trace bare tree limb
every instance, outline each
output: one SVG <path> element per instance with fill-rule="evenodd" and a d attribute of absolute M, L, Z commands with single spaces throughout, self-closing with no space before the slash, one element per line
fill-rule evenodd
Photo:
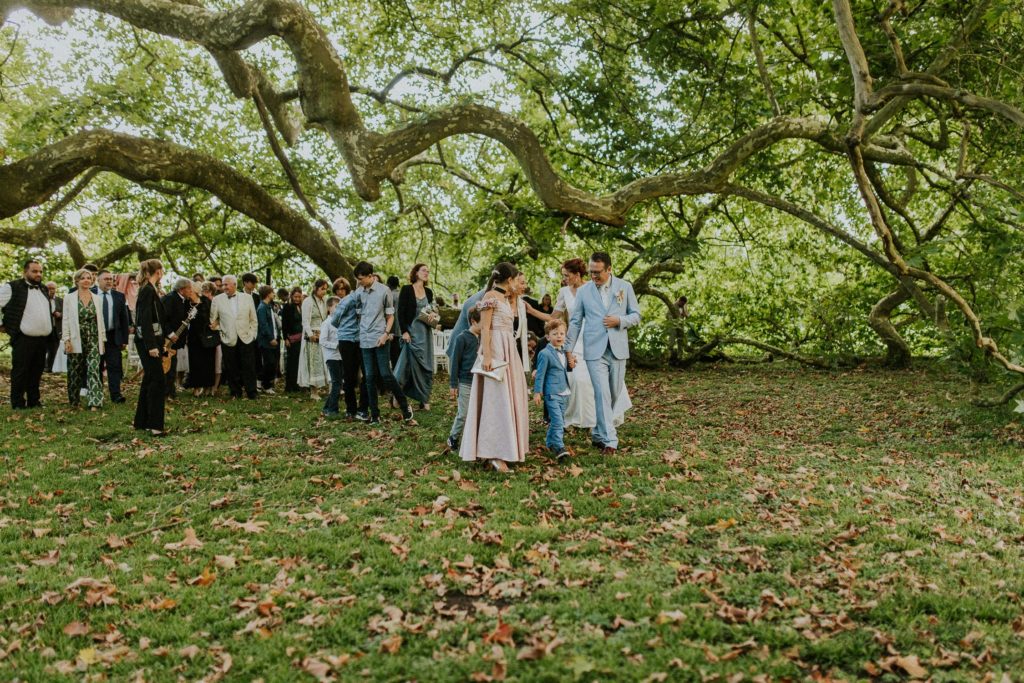
<path fill-rule="evenodd" d="M 782 115 L 781 109 L 776 98 L 769 76 L 764 57 L 757 34 L 756 25 L 756 16 L 757 2 L 751 4 L 747 22 L 751 45 L 755 58 L 759 75 L 763 85 L 774 115 L 777 117 Z"/>
<path fill-rule="evenodd" d="M 156 181 L 173 181 L 204 189 L 216 195 L 227 205 L 268 228 L 307 255 L 330 276 L 351 275 L 351 267 L 346 257 L 300 214 L 274 197 L 252 179 L 217 159 L 169 142 L 144 139 L 104 130 L 82 131 L 46 147 L 28 157 L 0 167 L 0 218 L 12 216 L 30 206 L 38 205 L 80 174 L 93 167 L 113 172 L 135 182 Z"/>
<path fill-rule="evenodd" d="M 1020 382 L 1009 389 L 999 396 L 991 399 L 976 399 L 971 402 L 978 407 L 996 407 L 1007 404 L 1010 401 L 1024 390 L 1024 382 Z"/>
<path fill-rule="evenodd" d="M 36 11 L 88 7 L 120 18 L 136 26 L 202 45 L 212 51 L 239 51 L 275 34 L 290 48 L 296 63 L 300 104 L 309 124 L 325 130 L 342 153 L 359 196 L 373 202 L 381 196 L 381 185 L 396 167 L 449 136 L 476 133 L 492 138 L 507 147 L 516 158 L 541 201 L 554 213 L 572 214 L 614 226 L 625 225 L 626 214 L 640 202 L 662 196 L 703 193 L 717 189 L 744 162 L 758 152 L 784 139 L 812 139 L 830 151 L 843 152 L 843 146 L 825 117 L 777 118 L 742 136 L 704 169 L 637 179 L 607 196 L 598 196 L 575 187 L 556 173 L 536 136 L 527 125 L 495 109 L 473 104 L 455 105 L 426 115 L 384 135 L 367 129 L 353 104 L 345 66 L 324 32 L 307 9 L 296 0 L 253 0 L 220 12 L 168 0 L 19 0 L 19 4 Z M 917 165 L 907 150 L 866 147 L 864 153 L 869 158 L 900 164 Z"/>

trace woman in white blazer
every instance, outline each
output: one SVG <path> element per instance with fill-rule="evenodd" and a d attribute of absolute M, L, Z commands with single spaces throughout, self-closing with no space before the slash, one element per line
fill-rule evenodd
<path fill-rule="evenodd" d="M 103 404 L 103 388 L 100 367 L 100 360 L 104 352 L 105 340 L 105 326 L 102 320 L 102 312 L 92 291 L 95 278 L 92 272 L 81 268 L 74 275 L 75 289 L 63 299 L 62 340 L 67 359 L 67 382 L 69 402 L 72 406 L 79 406 L 83 396 L 90 410 L 96 410 Z"/>

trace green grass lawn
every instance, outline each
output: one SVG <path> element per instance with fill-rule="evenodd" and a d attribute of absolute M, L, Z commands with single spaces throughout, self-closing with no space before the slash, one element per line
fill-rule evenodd
<path fill-rule="evenodd" d="M 391 417 L 381 428 L 319 420 L 319 403 L 279 396 L 254 402 L 183 398 L 170 409 L 166 439 L 140 438 L 130 427 L 137 387 L 128 387 L 129 403 L 93 413 L 68 410 L 61 377 L 47 377 L 44 412 L 0 412 L 3 484 L 0 501 L 0 678 L 34 680 L 61 678 L 291 680 L 739 680 L 1017 680 L 1024 667 L 1023 427 L 1009 408 L 983 411 L 968 405 L 963 380 L 927 366 L 908 372 L 813 372 L 786 365 L 732 366 L 673 373 L 629 371 L 635 409 L 620 433 L 622 450 L 608 459 L 594 453 L 584 432 L 570 435 L 578 457 L 561 466 L 539 453 L 544 431 L 535 416 L 529 461 L 507 477 L 439 453 L 454 411 L 439 375 L 434 408 L 409 429 Z"/>

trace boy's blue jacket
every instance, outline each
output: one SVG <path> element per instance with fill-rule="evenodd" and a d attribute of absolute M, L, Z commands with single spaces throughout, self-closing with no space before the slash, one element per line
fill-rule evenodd
<path fill-rule="evenodd" d="M 538 355 L 536 361 L 536 376 L 534 384 L 534 393 L 539 393 L 545 396 L 553 396 L 558 395 L 569 389 L 567 366 L 563 367 L 560 356 L 564 357 L 564 351 L 556 350 L 553 346 L 549 345 L 544 347 Z"/>

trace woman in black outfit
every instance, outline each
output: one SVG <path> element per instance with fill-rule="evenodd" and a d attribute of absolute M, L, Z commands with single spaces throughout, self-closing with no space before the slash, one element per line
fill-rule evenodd
<path fill-rule="evenodd" d="M 434 299 L 433 292 L 427 285 L 429 278 L 429 269 L 426 264 L 418 263 L 413 267 L 409 277 L 410 284 L 402 286 L 397 304 L 396 317 L 401 330 L 402 350 L 394 371 L 395 377 L 407 397 L 420 402 L 421 409 L 429 410 L 435 364 L 432 335 L 438 319 L 433 303 Z"/>
<path fill-rule="evenodd" d="M 301 308 L 303 297 L 303 293 L 301 287 L 294 287 L 291 291 L 291 301 L 282 307 L 281 315 L 282 321 L 282 331 L 285 340 L 286 356 L 285 392 L 299 392 L 300 388 L 297 381 L 303 331 Z"/>
<path fill-rule="evenodd" d="M 219 332 L 209 329 L 212 300 L 216 292 L 215 286 L 209 282 L 204 282 L 199 286 L 201 294 L 197 306 L 198 312 L 190 327 L 188 342 L 189 370 L 190 381 L 196 398 L 205 394 L 212 396 L 215 379 L 215 360 L 217 347 L 220 343 Z"/>
<path fill-rule="evenodd" d="M 142 261 L 137 279 L 140 285 L 136 306 L 136 345 L 144 373 L 133 424 L 136 429 L 148 429 L 153 436 L 164 436 L 165 381 L 162 360 L 164 341 L 162 330 L 163 309 L 160 297 L 156 287 L 164 273 L 162 263 L 155 258 Z"/>

